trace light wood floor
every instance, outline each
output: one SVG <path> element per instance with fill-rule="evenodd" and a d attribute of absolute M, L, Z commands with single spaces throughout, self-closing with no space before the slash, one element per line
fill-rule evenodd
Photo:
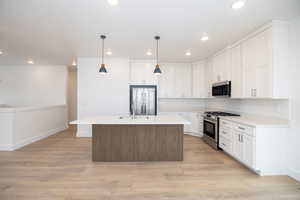
<path fill-rule="evenodd" d="M 76 138 L 74 129 L 70 129 L 62 132 L 13 152 L 0 152 L 0 200 L 27 199 L 33 200 L 40 199 L 69 199 L 128 200 L 176 200 L 206 200 L 219 199 L 275 200 L 280 199 L 289 200 L 300 200 L 300 183 L 286 176 L 268 177 L 259 177 L 230 158 L 222 153 L 215 151 L 205 144 L 198 138 L 190 136 L 184 136 L 184 162 L 123 163 L 91 163 L 91 138 Z"/>

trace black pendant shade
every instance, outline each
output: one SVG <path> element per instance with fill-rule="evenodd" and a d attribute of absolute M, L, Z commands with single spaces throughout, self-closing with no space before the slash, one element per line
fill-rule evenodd
<path fill-rule="evenodd" d="M 159 49 L 159 44 L 160 36 L 156 36 L 153 38 L 157 41 L 156 43 L 157 47 L 156 45 L 156 65 L 154 70 L 154 74 L 156 75 L 160 75 L 162 72 L 158 63 L 158 57 L 159 53 L 158 55 Z"/>
<path fill-rule="evenodd" d="M 107 72 L 106 67 L 105 69 L 105 64 L 101 64 L 100 71 L 99 69 L 100 74 L 106 74 Z"/>
<path fill-rule="evenodd" d="M 158 64 L 157 64 L 154 71 L 155 72 L 153 73 L 158 75 L 162 73 L 160 68 Z"/>
<path fill-rule="evenodd" d="M 102 40 L 102 63 L 100 68 L 99 71 L 100 74 L 107 74 L 107 70 L 104 63 L 104 41 L 106 38 L 106 36 L 105 35 L 101 35 L 100 37 Z"/>

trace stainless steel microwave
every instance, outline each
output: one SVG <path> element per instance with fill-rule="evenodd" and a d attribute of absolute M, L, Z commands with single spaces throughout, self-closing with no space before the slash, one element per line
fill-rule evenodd
<path fill-rule="evenodd" d="M 225 81 L 221 82 L 215 83 L 212 85 L 212 96 L 219 97 L 230 97 L 231 95 L 231 81 Z"/>

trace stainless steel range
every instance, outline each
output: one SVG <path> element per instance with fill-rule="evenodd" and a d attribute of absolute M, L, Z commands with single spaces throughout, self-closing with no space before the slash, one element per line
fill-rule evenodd
<path fill-rule="evenodd" d="M 204 133 L 203 139 L 204 141 L 215 149 L 218 150 L 219 148 L 219 116 L 238 116 L 240 115 L 230 113 L 222 112 L 205 112 L 203 117 L 204 119 L 203 133 Z"/>

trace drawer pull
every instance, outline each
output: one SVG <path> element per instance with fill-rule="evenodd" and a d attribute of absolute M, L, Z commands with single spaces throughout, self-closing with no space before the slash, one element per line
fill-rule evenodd
<path fill-rule="evenodd" d="M 226 146 L 226 144 L 222 143 L 223 146 Z"/>
<path fill-rule="evenodd" d="M 227 132 L 223 131 L 222 132 L 223 134 L 227 134 Z"/>

